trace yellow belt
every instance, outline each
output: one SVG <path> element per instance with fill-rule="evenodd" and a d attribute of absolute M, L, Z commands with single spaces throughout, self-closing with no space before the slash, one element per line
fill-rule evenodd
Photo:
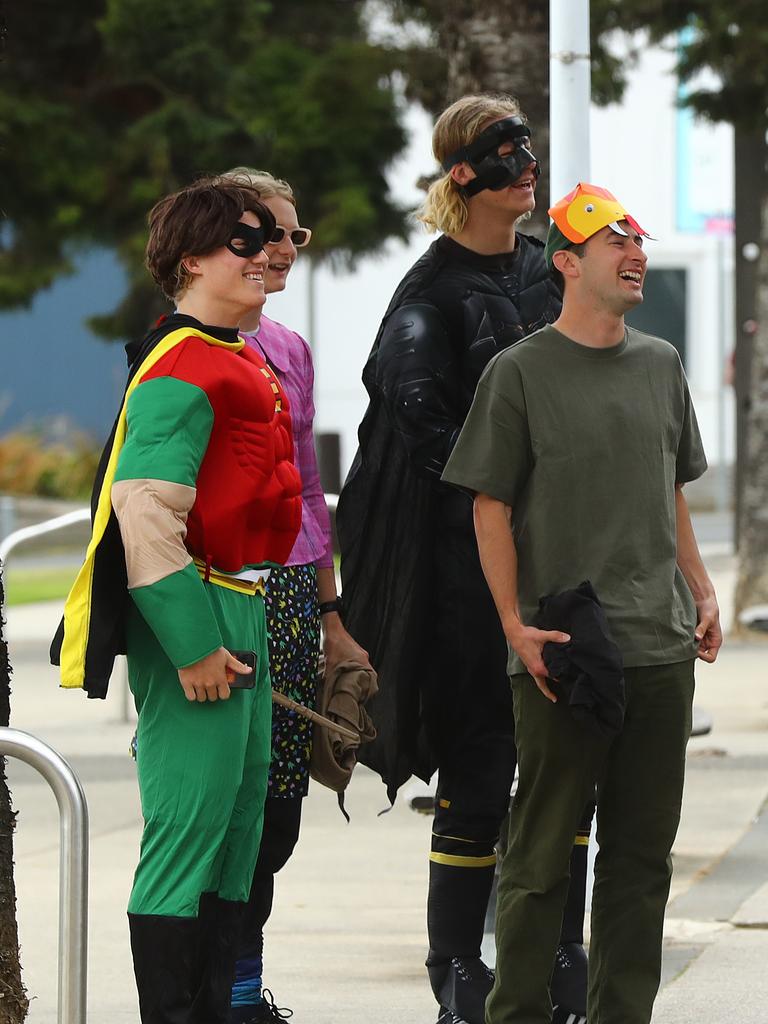
<path fill-rule="evenodd" d="M 263 579 L 247 580 L 221 573 L 209 567 L 199 559 L 193 558 L 194 564 L 200 576 L 203 580 L 218 586 L 253 596 L 257 594 L 265 595 L 265 583 Z"/>

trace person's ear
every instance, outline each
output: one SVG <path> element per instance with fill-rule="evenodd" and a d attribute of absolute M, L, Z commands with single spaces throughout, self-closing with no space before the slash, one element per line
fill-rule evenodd
<path fill-rule="evenodd" d="M 188 274 L 193 275 L 199 275 L 202 273 L 202 269 L 199 256 L 189 255 L 182 258 L 181 265 Z"/>
<path fill-rule="evenodd" d="M 552 257 L 552 263 L 556 270 L 565 278 L 571 278 L 579 276 L 580 262 L 577 256 L 568 249 L 556 251 Z"/>
<path fill-rule="evenodd" d="M 449 172 L 452 179 L 458 186 L 465 186 L 476 177 L 475 173 L 467 162 L 462 161 L 453 165 Z"/>

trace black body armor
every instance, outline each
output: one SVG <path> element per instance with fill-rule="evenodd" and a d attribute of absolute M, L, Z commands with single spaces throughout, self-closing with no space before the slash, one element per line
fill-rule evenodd
<path fill-rule="evenodd" d="M 545 266 L 542 242 L 518 233 L 513 253 L 482 256 L 444 236 L 439 238 L 407 273 L 392 298 L 362 376 L 371 401 L 359 430 L 359 448 L 342 493 L 337 515 L 346 628 L 367 649 L 379 675 L 380 691 L 372 711 L 380 735 L 362 750 L 361 760 L 382 775 L 392 800 L 398 788 L 412 773 L 428 780 L 442 758 L 441 745 L 458 734 L 482 733 L 496 716 L 507 713 L 511 704 L 505 673 L 506 644 L 479 564 L 469 497 L 439 479 L 468 412 L 481 374 L 493 356 L 558 317 L 562 299 Z"/>

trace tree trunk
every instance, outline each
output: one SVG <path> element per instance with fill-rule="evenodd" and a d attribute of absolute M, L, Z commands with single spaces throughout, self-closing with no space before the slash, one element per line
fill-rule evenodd
<path fill-rule="evenodd" d="M 747 426 L 751 397 L 751 369 L 754 326 L 758 319 L 756 308 L 758 285 L 759 264 L 743 257 L 743 246 L 760 242 L 761 198 L 768 189 L 768 147 L 765 129 L 748 131 L 737 125 L 734 132 L 735 208 L 735 326 L 734 383 L 736 403 L 736 455 L 734 481 L 735 535 L 736 547 L 739 548 L 745 469 Z"/>
<path fill-rule="evenodd" d="M 21 977 L 16 916 L 16 899 L 13 866 L 13 835 L 16 814 L 12 809 L 5 773 L 5 758 L 0 758 L 0 1024 L 21 1024 L 26 1018 L 29 1004 Z M 11 671 L 4 631 L 4 593 L 2 577 L 2 566 L 0 562 L 0 726 L 8 726 L 10 711 L 10 679 Z"/>
<path fill-rule="evenodd" d="M 761 203 L 761 250 L 758 269 L 756 302 L 757 328 L 752 340 L 750 400 L 748 409 L 742 496 L 740 506 L 739 553 L 739 572 L 734 603 L 736 616 L 747 607 L 757 604 L 768 604 L 768 189 L 764 188 Z"/>
<path fill-rule="evenodd" d="M 547 201 L 549 194 L 549 8 L 546 0 L 521 0 L 501 4 L 494 0 L 438 0 L 430 5 L 440 48 L 446 59 L 448 71 L 445 92 L 445 106 L 462 96 L 474 92 L 500 92 L 512 94 L 518 101 L 531 124 L 534 151 L 541 164 L 542 172 L 537 188 L 538 207 L 525 227 L 526 231 L 544 237 L 548 228 Z"/>

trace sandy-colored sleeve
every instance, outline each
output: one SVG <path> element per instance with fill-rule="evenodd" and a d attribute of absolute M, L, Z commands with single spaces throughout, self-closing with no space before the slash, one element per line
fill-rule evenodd
<path fill-rule="evenodd" d="M 129 590 L 150 585 L 184 568 L 192 559 L 184 544 L 187 516 L 195 501 L 196 491 L 194 487 L 155 479 L 135 479 L 116 482 L 112 489 L 112 503 L 119 523 L 125 551 Z"/>

